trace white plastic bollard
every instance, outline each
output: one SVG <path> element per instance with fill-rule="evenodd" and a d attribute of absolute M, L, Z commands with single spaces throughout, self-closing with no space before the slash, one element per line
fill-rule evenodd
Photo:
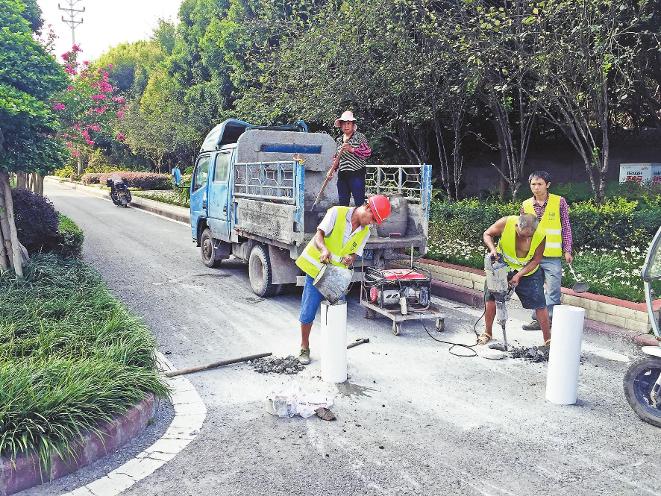
<path fill-rule="evenodd" d="M 575 404 L 577 400 L 577 392 L 582 339 L 585 314 L 585 309 L 567 305 L 555 305 L 553 313 L 553 321 L 551 334 L 552 338 L 548 364 L 546 390 L 546 399 L 553 403 L 563 405 Z"/>
<path fill-rule="evenodd" d="M 344 302 L 332 305 L 327 301 L 323 301 L 321 305 L 321 332 L 322 336 L 321 363 L 321 375 L 323 382 L 340 383 L 347 381 L 347 330 L 346 326 L 347 320 L 347 304 Z"/>

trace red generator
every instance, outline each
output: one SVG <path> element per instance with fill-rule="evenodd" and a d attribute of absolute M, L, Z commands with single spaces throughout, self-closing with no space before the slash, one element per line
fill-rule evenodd
<path fill-rule="evenodd" d="M 363 298 L 371 303 L 381 308 L 399 306 L 404 314 L 408 309 L 415 310 L 422 310 L 428 308 L 430 304 L 431 284 L 431 272 L 415 267 L 411 269 L 405 268 L 386 269 L 373 267 L 368 267 L 365 272 L 363 288 L 364 292 Z"/>

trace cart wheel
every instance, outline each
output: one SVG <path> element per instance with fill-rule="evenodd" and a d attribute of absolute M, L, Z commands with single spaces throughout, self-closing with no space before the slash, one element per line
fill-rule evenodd
<path fill-rule="evenodd" d="M 439 332 L 443 332 L 445 329 L 445 322 L 443 318 L 437 318 L 436 321 L 436 330 Z"/>
<path fill-rule="evenodd" d="M 401 332 L 402 325 L 400 324 L 402 323 L 394 322 L 393 323 L 392 330 L 394 335 L 398 336 Z"/>
<path fill-rule="evenodd" d="M 365 311 L 365 318 L 368 319 L 373 319 L 375 316 L 375 312 L 372 310 L 368 308 L 366 308 Z"/>

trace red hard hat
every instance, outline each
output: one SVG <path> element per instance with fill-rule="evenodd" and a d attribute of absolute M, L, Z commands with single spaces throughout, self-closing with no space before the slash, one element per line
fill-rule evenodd
<path fill-rule="evenodd" d="M 391 213 L 391 205 L 389 200 L 386 196 L 382 195 L 371 196 L 368 200 L 368 205 L 370 209 L 377 224 L 381 224 Z"/>

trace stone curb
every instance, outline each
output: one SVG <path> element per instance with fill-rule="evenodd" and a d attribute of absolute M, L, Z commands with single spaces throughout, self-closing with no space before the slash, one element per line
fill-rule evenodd
<path fill-rule="evenodd" d="M 149 421 L 155 414 L 156 404 L 153 394 L 148 394 L 145 398 L 122 415 L 110 422 L 101 425 L 98 433 L 88 433 L 74 449 L 74 455 L 72 459 L 63 459 L 56 454 L 52 455 L 50 460 L 51 464 L 50 471 L 40 470 L 40 465 L 36 454 L 20 457 L 13 462 L 6 458 L 0 458 L 0 496 L 7 496 L 23 490 L 67 475 L 111 453 L 132 439 L 145 429 Z"/>
<path fill-rule="evenodd" d="M 175 415 L 170 425 L 162 437 L 127 462 L 100 478 L 61 496 L 114 496 L 118 495 L 139 481 L 150 475 L 173 458 L 193 441 L 199 433 L 206 418 L 207 409 L 204 403 L 191 382 L 183 376 L 165 379 L 171 390 L 171 400 L 175 411 Z M 158 351 L 157 356 L 159 364 L 159 369 L 166 371 L 173 370 L 174 366 Z"/>
<path fill-rule="evenodd" d="M 130 206 L 143 210 L 180 222 L 188 224 L 190 218 L 188 209 L 140 197 L 134 194 Z M 109 200 L 108 192 L 98 188 L 81 184 L 64 179 L 49 176 L 44 179 L 69 187 L 73 189 L 79 190 L 104 199 Z"/>

